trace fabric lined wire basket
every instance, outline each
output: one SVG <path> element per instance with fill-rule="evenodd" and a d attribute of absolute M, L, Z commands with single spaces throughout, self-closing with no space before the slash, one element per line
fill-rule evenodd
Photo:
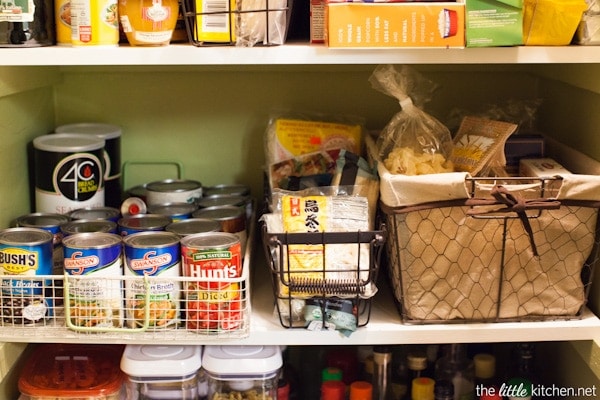
<path fill-rule="evenodd" d="M 390 281 L 404 323 L 495 322 L 578 318 L 584 309 L 598 256 L 599 239 L 598 210 L 600 206 L 600 176 L 572 174 L 548 178 L 472 178 L 466 172 L 416 176 L 393 175 L 380 163 L 378 167 L 381 179 L 381 201 L 389 236 L 386 244 Z"/>

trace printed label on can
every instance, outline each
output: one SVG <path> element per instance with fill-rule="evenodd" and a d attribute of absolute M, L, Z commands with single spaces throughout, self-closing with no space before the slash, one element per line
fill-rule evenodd
<path fill-rule="evenodd" d="M 73 45 L 117 45 L 119 37 L 118 29 L 117 0 L 71 0 L 71 37 Z"/>
<path fill-rule="evenodd" d="M 76 153 L 68 155 L 57 153 L 39 151 L 37 162 L 40 166 L 36 179 L 35 195 L 36 199 L 36 208 L 38 212 L 45 212 L 65 214 L 79 208 L 90 207 L 104 207 L 104 186 L 102 161 L 97 155 L 90 153 Z M 40 169 L 46 169 L 49 165 L 55 165 L 51 175 L 45 175 Z M 57 155 L 60 159 L 56 160 Z"/>
<path fill-rule="evenodd" d="M 227 233 L 216 233 L 214 234 L 202 234 L 189 236 L 182 240 L 182 267 L 184 276 L 200 279 L 196 281 L 186 283 L 186 327 L 191 330 L 201 330 L 211 332 L 227 331 L 239 328 L 242 321 L 242 300 L 240 282 L 235 279 L 241 276 L 241 245 L 235 236 Z M 194 243 L 194 238 L 205 235 L 224 235 L 226 245 L 222 246 L 216 245 L 201 246 Z"/>
<path fill-rule="evenodd" d="M 125 239 L 125 276 L 143 276 L 154 277 L 147 283 L 140 279 L 126 279 L 126 313 L 127 325 L 131 327 L 144 326 L 148 317 L 148 326 L 156 328 L 168 327 L 179 322 L 180 282 L 167 278 L 180 276 L 180 247 L 178 237 L 174 234 L 158 232 L 151 232 L 131 235 Z M 170 242 L 163 245 L 159 243 L 166 240 Z M 155 237 L 155 245 L 150 244 Z"/>
<path fill-rule="evenodd" d="M 123 276 L 121 258 L 121 242 L 120 237 L 114 234 L 95 233 L 85 234 L 71 235 L 64 240 L 64 267 L 67 274 L 76 277 L 94 276 L 99 279 L 69 279 L 69 317 L 72 324 L 79 327 L 121 327 L 123 318 L 121 279 L 116 279 Z M 99 238 L 97 243 L 103 243 L 100 238 L 117 237 L 112 245 L 93 246 L 94 235 Z M 86 236 L 85 242 L 79 240 Z"/>
<path fill-rule="evenodd" d="M 38 229 L 20 228 L 10 228 L 3 231 L 0 236 L 0 275 L 18 275 L 22 278 L 9 279 L 4 277 L 1 279 L 2 309 L 2 321 L 6 323 L 19 324 L 30 324 L 40 321 L 45 317 L 53 315 L 54 300 L 52 296 L 52 281 L 48 279 L 29 279 L 23 277 L 34 277 L 38 275 L 52 275 L 52 234 Z M 27 242 L 27 237 L 31 237 L 31 243 Z"/>

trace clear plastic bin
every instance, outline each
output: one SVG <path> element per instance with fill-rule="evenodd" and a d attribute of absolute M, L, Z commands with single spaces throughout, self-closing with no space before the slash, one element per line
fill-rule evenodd
<path fill-rule="evenodd" d="M 202 365 L 207 377 L 208 387 L 208 398 L 215 400 L 235 398 L 246 399 L 261 399 L 265 400 L 276 399 L 278 383 L 278 374 L 283 362 L 280 348 L 276 346 L 231 346 L 205 346 L 202 361 Z"/>
<path fill-rule="evenodd" d="M 200 393 L 202 389 L 200 374 L 202 347 L 198 345 L 190 345 L 186 346 L 178 345 L 127 345 L 121 360 L 121 370 L 128 376 L 126 384 L 127 399 L 163 400 L 167 399 L 188 400 L 196 400 L 207 393 Z"/>

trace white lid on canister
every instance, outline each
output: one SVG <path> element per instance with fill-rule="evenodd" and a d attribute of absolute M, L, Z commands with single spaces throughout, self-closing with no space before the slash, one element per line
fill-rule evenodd
<path fill-rule="evenodd" d="M 89 136 L 67 133 L 61 133 L 59 134 L 51 134 L 39 136 L 33 139 L 33 147 L 43 151 L 54 152 L 75 153 L 79 152 L 92 151 L 105 148 L 105 140 L 95 136 Z"/>
<path fill-rule="evenodd" d="M 65 124 L 55 128 L 55 133 L 65 133 L 88 134 L 97 136 L 106 140 L 120 137 L 122 133 L 121 127 L 113 124 L 97 123 L 84 122 L 84 123 Z"/>
<path fill-rule="evenodd" d="M 164 381 L 168 380 L 173 381 L 185 380 L 195 375 L 201 367 L 202 350 L 202 346 L 196 345 L 127 345 L 124 351 L 121 359 L 120 368 L 133 382 Z"/>
<path fill-rule="evenodd" d="M 264 346 L 258 345 L 254 346 L 238 345 L 205 345 L 202 361 L 202 365 L 205 371 L 214 375 L 221 375 L 225 377 L 231 377 L 237 375 L 242 375 L 246 378 L 250 376 L 262 376 L 276 373 L 282 366 L 283 363 L 280 346 Z"/>

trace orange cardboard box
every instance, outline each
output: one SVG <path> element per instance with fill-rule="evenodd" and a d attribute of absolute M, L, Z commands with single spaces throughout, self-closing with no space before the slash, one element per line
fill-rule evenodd
<path fill-rule="evenodd" d="M 327 45 L 332 48 L 402 48 L 406 47 L 415 48 L 465 48 L 465 5 L 463 0 L 455 2 L 416 2 L 394 3 L 327 3 L 327 22 L 325 32 Z"/>

